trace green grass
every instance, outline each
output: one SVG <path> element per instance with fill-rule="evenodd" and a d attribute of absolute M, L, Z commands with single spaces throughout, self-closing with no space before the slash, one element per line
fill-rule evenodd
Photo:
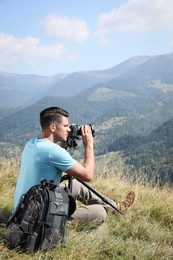
<path fill-rule="evenodd" d="M 148 184 L 143 185 L 138 183 L 131 183 L 121 179 L 123 164 L 118 155 L 113 153 L 106 157 L 96 159 L 96 178 L 90 185 L 107 197 L 113 199 L 123 199 L 129 190 L 135 190 L 137 198 L 131 209 L 124 215 L 120 215 L 110 211 L 105 223 L 96 228 L 93 222 L 83 226 L 75 223 L 69 223 L 67 230 L 67 239 L 65 247 L 59 246 L 47 252 L 42 253 L 38 252 L 32 255 L 23 253 L 16 250 L 9 250 L 5 245 L 3 239 L 5 228 L 0 227 L 0 259 L 31 259 L 36 260 L 65 259 L 73 260 L 100 259 L 108 259 L 127 260 L 131 259 L 162 260 L 173 259 L 173 197 L 173 191 L 171 187 L 164 187 L 152 186 Z M 0 215 L 1 218 L 8 217 L 13 201 L 13 194 L 18 173 L 19 167 L 15 162 L 9 161 L 5 161 L 1 163 L 0 176 Z"/>

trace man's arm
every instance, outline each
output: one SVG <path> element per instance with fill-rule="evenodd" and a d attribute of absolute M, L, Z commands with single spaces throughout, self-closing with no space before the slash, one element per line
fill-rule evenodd
<path fill-rule="evenodd" d="M 67 174 L 76 178 L 77 179 L 88 182 L 91 181 L 94 175 L 94 151 L 93 142 L 93 138 L 90 126 L 84 125 L 86 126 L 82 126 L 82 138 L 84 146 L 85 152 L 85 156 L 83 164 L 82 164 L 78 162 L 66 172 Z"/>

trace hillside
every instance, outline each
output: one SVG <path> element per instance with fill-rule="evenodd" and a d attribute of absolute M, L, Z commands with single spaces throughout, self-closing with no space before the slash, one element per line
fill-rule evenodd
<path fill-rule="evenodd" d="M 109 146 L 108 151 L 122 151 L 125 157 L 126 162 L 131 165 L 133 165 L 135 169 L 139 172 L 140 168 L 146 177 L 147 180 L 151 182 L 162 183 L 173 183 L 173 165 L 172 161 L 173 147 L 173 119 L 170 120 L 161 125 L 153 131 L 147 136 L 124 136 L 113 142 Z"/>
<path fill-rule="evenodd" d="M 97 228 L 93 222 L 82 226 L 75 223 L 68 224 L 67 231 L 67 237 L 66 246 L 62 247 L 57 247 L 47 252 L 38 252 L 32 255 L 23 253 L 17 250 L 11 250 L 6 247 L 3 240 L 5 231 L 4 227 L 0 227 L 0 259 L 12 259 L 16 260 L 23 259 L 29 260 L 46 259 L 70 259 L 102 259 L 131 259 L 142 260 L 155 259 L 164 260 L 166 259 L 171 260 L 173 255 L 173 238 L 172 234 L 173 224 L 173 206 L 171 202 L 173 201 L 173 189 L 166 187 L 159 188 L 157 185 L 152 187 L 146 183 L 140 184 L 138 180 L 137 184 L 124 181 L 121 178 L 121 171 L 123 167 L 121 160 L 118 155 L 111 153 L 109 157 L 98 158 L 96 168 L 96 175 L 95 179 L 90 185 L 109 198 L 116 199 L 123 199 L 129 190 L 133 189 L 136 193 L 136 200 L 133 206 L 125 215 L 121 215 L 109 212 L 105 223 Z M 6 161 L 1 165 L 0 174 L 0 181 L 1 185 L 0 196 L 0 219 L 8 218 L 13 202 L 13 194 L 18 173 L 18 165 L 13 161 Z M 114 167 L 110 167 L 111 161 L 114 161 Z M 102 162 L 104 162 L 104 167 L 102 167 Z"/>
<path fill-rule="evenodd" d="M 55 78 L 51 77 L 34 75 L 23 75 L 0 72 L 0 107 L 3 108 L 8 106 L 9 107 L 15 108 L 18 106 L 26 106 L 26 104 L 29 104 L 34 102 L 42 97 L 41 93 L 45 91 L 55 80 Z M 56 80 L 58 80 L 57 76 Z"/>
<path fill-rule="evenodd" d="M 121 151 L 123 155 L 124 161 L 128 166 L 128 173 L 125 173 L 126 178 L 136 180 L 142 175 L 146 180 L 152 183 L 169 184 L 173 184 L 173 165 L 172 161 L 173 145 L 173 118 L 169 121 L 164 123 L 147 135 L 123 135 L 120 137 L 114 138 L 114 136 L 105 144 L 105 140 L 100 139 L 102 138 L 101 134 L 105 132 L 113 125 L 122 127 L 123 123 L 127 119 L 118 117 L 116 119 L 107 121 L 104 125 L 100 126 L 96 129 L 98 133 L 95 138 L 95 155 L 103 154 L 101 148 L 105 149 L 105 153 L 115 151 Z M 19 156 L 21 151 L 16 145 L 8 143 L 4 143 L 0 142 L 0 157 L 13 158 Z M 18 128 L 18 133 L 13 132 L 11 137 L 13 141 L 14 136 L 16 136 L 16 142 L 20 145 L 20 141 L 19 137 L 21 138 L 21 144 L 23 143 L 23 139 L 26 138 L 24 134 L 19 136 L 19 130 Z M 81 141 L 76 141 L 79 146 L 74 154 L 78 159 L 82 157 Z M 38 131 L 34 131 L 36 136 L 39 132 L 39 128 Z M 106 147 L 99 147 L 104 144 Z M 23 120 L 23 118 L 19 116 L 20 119 Z M 31 139 L 34 136 L 30 136 Z M 29 123 L 28 128 L 29 130 Z M 32 114 L 31 117 L 32 120 Z"/>
<path fill-rule="evenodd" d="M 132 68 L 122 75 L 121 75 L 114 80 L 114 79 L 107 83 L 109 84 L 117 89 L 126 90 L 126 91 L 134 89 L 133 90 L 137 93 L 141 93 L 145 94 L 145 91 L 149 88 L 157 88 L 157 82 L 169 84 L 170 89 L 164 89 L 159 88 L 163 91 L 171 91 L 173 88 L 173 73 L 172 75 L 173 67 L 173 54 L 167 54 L 165 55 L 155 56 L 133 68 Z"/>
<path fill-rule="evenodd" d="M 133 57 L 111 68 L 103 70 L 91 71 L 76 72 L 72 73 L 68 76 L 62 80 L 54 84 L 47 92 L 47 94 L 52 95 L 50 96 L 67 97 L 74 96 L 83 91 L 95 85 L 103 83 L 103 84 L 121 75 L 122 75 L 133 68 L 145 62 L 151 58 L 150 56 L 140 56 L 136 57 Z"/>

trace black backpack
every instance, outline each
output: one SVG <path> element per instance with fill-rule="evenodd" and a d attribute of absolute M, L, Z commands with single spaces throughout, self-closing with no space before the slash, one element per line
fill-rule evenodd
<path fill-rule="evenodd" d="M 52 181 L 43 180 L 40 185 L 36 185 L 31 188 L 23 195 L 22 195 L 17 207 L 7 223 L 7 229 L 5 235 L 6 240 L 10 248 L 14 248 L 19 247 L 24 250 L 30 253 L 40 250 L 41 251 L 51 249 L 57 245 L 65 242 L 66 234 L 66 226 L 68 218 L 72 215 L 76 208 L 76 204 L 67 187 L 63 188 L 56 184 L 56 182 Z"/>

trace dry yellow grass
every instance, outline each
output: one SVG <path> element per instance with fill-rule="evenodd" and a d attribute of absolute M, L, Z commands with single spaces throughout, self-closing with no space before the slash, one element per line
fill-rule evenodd
<path fill-rule="evenodd" d="M 116 214 L 110 211 L 105 223 L 100 226 L 95 228 L 93 223 L 83 226 L 72 223 L 68 225 L 66 247 L 57 247 L 47 252 L 38 252 L 32 255 L 21 253 L 15 250 L 8 250 L 3 241 L 3 235 L 5 228 L 1 227 L 0 232 L 1 241 L 0 242 L 0 259 L 31 259 L 35 260 L 66 259 L 72 260 L 95 259 L 134 259 L 169 260 L 173 259 L 173 202 L 173 189 L 170 187 L 164 187 L 152 186 L 148 184 L 142 185 L 138 183 L 131 183 L 121 178 L 122 174 L 123 163 L 117 154 L 111 154 L 107 157 L 99 158 L 96 159 L 96 178 L 90 185 L 107 197 L 113 199 L 123 199 L 129 190 L 135 190 L 137 197 L 135 203 L 126 215 L 122 215 Z M 10 210 L 13 202 L 13 195 L 16 179 L 18 174 L 19 166 L 16 162 L 9 162 L 5 161 L 1 163 L 0 176 L 1 187 L 0 194 L 1 216 L 4 210 Z M 118 164 L 120 171 L 118 173 Z"/>

